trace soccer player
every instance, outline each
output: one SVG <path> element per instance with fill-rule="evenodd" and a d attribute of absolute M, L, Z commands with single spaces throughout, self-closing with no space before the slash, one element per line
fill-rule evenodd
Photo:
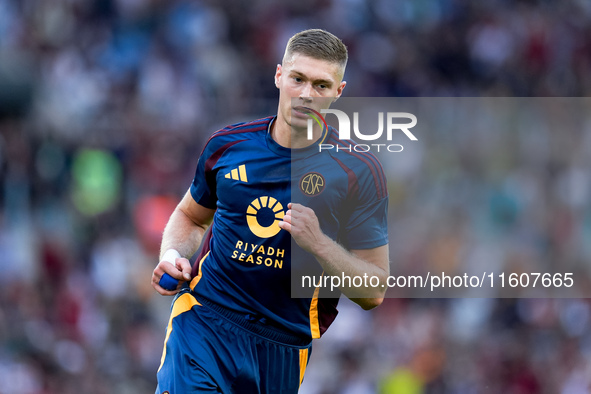
<path fill-rule="evenodd" d="M 275 84 L 279 90 L 278 115 L 226 127 L 214 133 L 201 153 L 193 182 L 169 220 L 163 235 L 160 261 L 153 273 L 152 285 L 161 295 L 176 295 L 166 333 L 156 393 L 182 394 L 200 392 L 244 393 L 296 393 L 301 384 L 310 354 L 312 339 L 319 338 L 335 318 L 338 298 L 323 298 L 321 287 L 311 288 L 307 298 L 291 298 L 291 269 L 327 276 L 376 276 L 384 284 L 389 272 L 386 219 L 387 211 L 387 192 L 383 170 L 374 156 L 368 153 L 356 153 L 351 147 L 354 142 L 339 140 L 337 130 L 314 125 L 312 140 L 307 136 L 307 122 L 311 112 L 326 108 L 341 95 L 346 84 L 343 80 L 348 51 L 340 39 L 323 30 L 313 29 L 295 34 L 288 42 L 282 62 L 276 69 Z M 355 288 L 344 284 L 339 290 L 366 310 L 382 303 L 386 287 Z M 165 272 L 179 282 L 177 288 L 170 292 L 159 285 Z M 343 149 L 318 152 L 318 143 L 338 145 Z M 201 250 L 193 268 L 188 261 L 201 244 Z"/>

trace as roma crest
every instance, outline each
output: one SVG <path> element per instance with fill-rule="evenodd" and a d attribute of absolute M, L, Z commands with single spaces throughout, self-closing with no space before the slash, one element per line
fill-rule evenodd
<path fill-rule="evenodd" d="M 324 190 L 326 183 L 324 177 L 320 174 L 316 172 L 311 172 L 306 174 L 301 178 L 299 183 L 299 187 L 302 193 L 307 196 L 315 196 L 319 194 Z"/>

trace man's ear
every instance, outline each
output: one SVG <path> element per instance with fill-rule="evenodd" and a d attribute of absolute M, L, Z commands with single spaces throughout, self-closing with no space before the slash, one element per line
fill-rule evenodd
<path fill-rule="evenodd" d="M 337 90 L 337 94 L 334 99 L 333 102 L 337 100 L 341 96 L 344 89 L 346 85 L 346 81 L 342 81 L 339 86 Z"/>
<path fill-rule="evenodd" d="M 281 64 L 277 64 L 276 71 L 274 79 L 275 79 L 275 85 L 278 89 L 279 88 L 280 76 L 281 78 L 282 72 L 282 66 Z"/>

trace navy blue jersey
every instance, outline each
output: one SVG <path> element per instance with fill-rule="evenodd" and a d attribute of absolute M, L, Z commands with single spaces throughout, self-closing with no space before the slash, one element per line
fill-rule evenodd
<path fill-rule="evenodd" d="M 273 116 L 255 121 L 229 126 L 213 134 L 202 152 L 190 191 L 195 201 L 202 206 L 217 210 L 194 269 L 191 287 L 197 295 L 238 313 L 255 316 L 294 334 L 306 338 L 318 338 L 334 320 L 338 299 L 320 298 L 318 289 L 311 289 L 307 298 L 291 298 L 292 267 L 310 275 L 322 275 L 322 268 L 315 259 L 292 243 L 290 234 L 278 227 L 290 201 L 300 203 L 313 209 L 318 217 L 322 231 L 348 249 L 367 249 L 387 244 L 387 191 L 384 173 L 377 159 L 371 154 L 344 151 L 354 142 L 339 140 L 335 129 L 325 130 L 321 140 L 325 144 L 339 145 L 340 150 L 318 152 L 317 144 L 301 149 L 290 149 L 282 147 L 273 140 L 269 132 Z"/>

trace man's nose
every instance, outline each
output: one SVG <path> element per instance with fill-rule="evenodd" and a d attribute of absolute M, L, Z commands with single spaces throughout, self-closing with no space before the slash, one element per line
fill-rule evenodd
<path fill-rule="evenodd" d="M 307 83 L 306 83 L 300 92 L 299 98 L 304 99 L 310 99 L 312 96 L 312 88 L 311 84 Z"/>

